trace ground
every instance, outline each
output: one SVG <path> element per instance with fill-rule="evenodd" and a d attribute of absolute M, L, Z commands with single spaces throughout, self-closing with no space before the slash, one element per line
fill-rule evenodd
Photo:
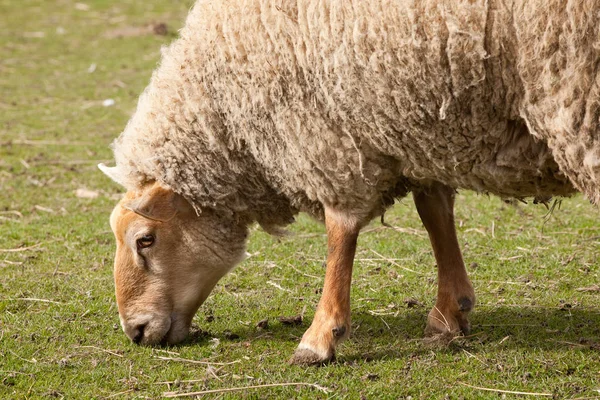
<path fill-rule="evenodd" d="M 598 210 L 580 196 L 565 200 L 551 214 L 541 205 L 506 204 L 495 198 L 461 191 L 457 199 L 457 224 L 466 263 L 478 297 L 469 337 L 457 339 L 445 347 L 435 347 L 422 338 L 427 312 L 435 304 L 436 274 L 431 249 L 410 197 L 401 201 L 385 217 L 390 229 L 375 221 L 360 235 L 352 294 L 353 334 L 339 349 L 337 362 L 318 368 L 297 367 L 287 363 L 314 313 L 323 281 L 326 249 L 324 227 L 301 215 L 288 237 L 277 240 L 255 228 L 247 251 L 252 255 L 220 283 L 195 318 L 193 334 L 183 345 L 167 348 L 140 347 L 130 343 L 120 330 L 111 275 L 114 244 L 107 217 L 123 191 L 97 170 L 97 162 L 111 162 L 110 143 L 123 128 L 158 59 L 160 47 L 175 39 L 191 1 L 25 1 L 0 0 L 2 27 L 0 35 L 0 398 L 156 398 L 164 394 L 216 390 L 219 398 L 453 398 L 495 398 L 510 390 L 564 398 L 593 398 L 600 395 L 600 283 L 597 259 L 600 234 Z"/>

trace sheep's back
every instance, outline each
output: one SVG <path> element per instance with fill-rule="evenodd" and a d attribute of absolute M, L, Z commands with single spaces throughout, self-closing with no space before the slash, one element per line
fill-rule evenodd
<path fill-rule="evenodd" d="M 454 187 L 493 193 L 506 197 L 543 197 L 569 194 L 574 190 L 566 177 L 562 175 L 545 141 L 532 137 L 520 115 L 524 90 L 516 69 L 516 42 L 510 1 L 335 1 L 298 1 L 236 0 L 218 2 L 205 0 L 196 3 L 178 40 L 165 53 L 151 85 L 139 108 L 160 110 L 167 134 L 152 143 L 154 159 L 176 158 L 175 167 L 185 169 L 185 181 L 199 181 L 205 192 L 194 197 L 222 198 L 234 193 L 265 191 L 263 181 L 298 208 L 319 210 L 322 203 L 368 212 L 389 202 L 389 196 L 404 195 L 413 186 L 438 181 Z M 163 167 L 160 173 L 149 171 L 174 187 L 182 181 Z M 201 141 L 203 155 L 194 157 L 195 141 Z M 169 149 L 182 145 L 189 154 L 182 156 Z M 169 147 L 170 135 L 184 137 Z M 251 160 L 255 173 L 244 166 Z M 190 198 L 195 187 L 187 185 Z"/>
<path fill-rule="evenodd" d="M 517 197 L 564 194 L 573 190 L 561 174 L 545 143 L 533 139 L 518 115 L 518 103 L 523 92 L 515 75 L 510 31 L 505 29 L 511 13 L 492 2 L 361 2 L 302 2 L 236 1 L 223 3 L 211 13 L 209 2 L 195 10 L 199 27 L 207 31 L 210 39 L 199 44 L 202 81 L 226 117 L 233 139 L 249 147 L 258 160 L 277 176 L 285 176 L 286 184 L 307 191 L 310 198 L 336 203 L 349 190 L 363 197 L 394 183 L 394 176 L 402 175 L 416 182 L 435 180 L 457 187 Z"/>

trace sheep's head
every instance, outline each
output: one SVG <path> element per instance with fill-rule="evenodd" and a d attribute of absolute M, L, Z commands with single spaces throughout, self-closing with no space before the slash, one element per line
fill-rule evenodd
<path fill-rule="evenodd" d="M 121 323 L 124 331 L 131 340 L 139 344 L 178 343 L 187 336 L 194 314 L 207 297 L 217 282 L 222 277 L 242 259 L 245 251 L 246 228 L 221 217 L 208 210 L 197 215 L 191 205 L 182 197 L 156 183 L 136 192 L 128 192 L 115 208 L 110 216 L 110 225 L 115 235 L 117 244 L 114 268 L 117 301 Z"/>

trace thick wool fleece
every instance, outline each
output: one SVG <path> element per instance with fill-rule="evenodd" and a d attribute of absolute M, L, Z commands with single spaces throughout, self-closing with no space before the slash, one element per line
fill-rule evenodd
<path fill-rule="evenodd" d="M 184 196 L 199 210 L 206 207 L 267 226 L 287 225 L 299 210 L 321 217 L 324 204 L 366 218 L 382 212 L 396 197 L 405 195 L 411 188 L 438 181 L 451 186 L 510 197 L 546 197 L 573 193 L 573 184 L 595 201 L 599 200 L 600 146 L 598 142 L 600 21 L 596 0 L 522 0 L 416 1 L 208 0 L 196 2 L 177 41 L 163 51 L 161 64 L 139 101 L 137 111 L 114 145 L 117 166 L 126 178 L 125 186 L 131 190 L 156 179 Z"/>

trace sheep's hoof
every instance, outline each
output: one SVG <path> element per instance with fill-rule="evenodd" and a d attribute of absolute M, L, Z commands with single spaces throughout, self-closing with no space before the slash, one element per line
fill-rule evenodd
<path fill-rule="evenodd" d="M 455 340 L 464 335 L 468 335 L 470 331 L 470 324 L 467 318 L 467 312 L 459 312 L 452 317 L 448 316 L 443 319 L 443 324 L 440 320 L 440 315 L 437 310 L 434 309 L 429 316 L 427 326 L 425 330 L 425 343 L 435 347 L 446 347 L 455 342 Z"/>
<path fill-rule="evenodd" d="M 453 336 L 468 335 L 470 331 L 470 323 L 468 319 L 468 314 L 473 308 L 474 302 L 471 298 L 464 296 L 454 303 L 447 304 L 443 303 L 438 303 L 431 311 L 428 316 L 427 326 L 425 330 L 425 335 L 430 338 L 439 337 L 447 338 Z"/>
<path fill-rule="evenodd" d="M 455 336 L 466 335 L 470 334 L 470 324 L 466 316 L 460 315 L 455 321 L 450 328 L 446 325 L 442 325 L 436 320 L 429 319 L 425 331 L 425 337 L 432 337 L 437 336 L 442 334 L 446 335 L 450 334 Z"/>
<path fill-rule="evenodd" d="M 290 364 L 305 366 L 320 366 L 328 363 L 335 360 L 335 354 L 330 357 L 323 358 L 311 350 L 306 348 L 296 349 L 294 354 L 290 360 Z"/>

